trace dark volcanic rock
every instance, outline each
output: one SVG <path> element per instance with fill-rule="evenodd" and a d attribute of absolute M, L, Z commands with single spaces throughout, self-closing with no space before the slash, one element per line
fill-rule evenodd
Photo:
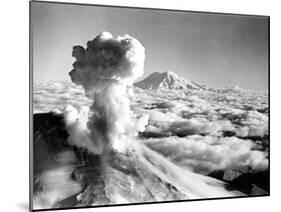
<path fill-rule="evenodd" d="M 234 170 L 221 170 L 219 171 L 215 171 L 209 174 L 209 176 L 216 178 L 223 181 L 227 182 L 231 187 L 243 192 L 244 193 L 250 195 L 265 195 L 269 194 L 269 171 L 262 171 L 253 173 L 249 172 L 250 173 L 244 173 L 240 171 Z"/>
<path fill-rule="evenodd" d="M 65 125 L 63 120 L 63 116 L 52 113 L 46 113 L 42 114 L 35 114 L 33 118 L 33 133 L 34 131 L 33 138 L 34 141 L 33 146 L 33 170 L 35 176 L 45 169 L 45 165 L 49 165 L 53 162 L 55 162 L 57 154 L 63 150 L 69 149 L 70 147 L 67 142 L 68 134 L 65 129 Z"/>
<path fill-rule="evenodd" d="M 64 119 L 65 118 L 61 115 L 53 113 L 45 113 L 43 114 L 35 114 L 33 120 L 34 142 L 35 148 L 38 143 L 42 140 L 48 145 L 49 150 L 53 153 L 59 152 L 60 151 L 70 146 L 68 144 L 67 142 L 68 134 L 65 128 Z"/>

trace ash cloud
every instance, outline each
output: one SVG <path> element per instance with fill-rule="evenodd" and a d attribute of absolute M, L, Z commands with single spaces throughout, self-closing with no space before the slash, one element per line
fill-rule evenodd
<path fill-rule="evenodd" d="M 72 82 L 83 87 L 88 98 L 92 99 L 93 103 L 90 109 L 92 114 L 87 123 L 87 126 L 90 131 L 90 140 L 95 143 L 96 148 L 94 152 L 101 154 L 107 151 L 108 148 L 122 149 L 127 145 L 121 143 L 126 140 L 124 137 L 129 136 L 134 136 L 138 130 L 144 130 L 144 127 L 139 125 L 146 123 L 147 118 L 142 118 L 135 124 L 133 121 L 133 115 L 130 106 L 130 101 L 128 97 L 131 93 L 130 87 L 136 79 L 140 77 L 143 73 L 145 54 L 145 49 L 139 41 L 128 35 L 121 36 L 114 38 L 109 32 L 102 32 L 91 41 L 88 41 L 86 49 L 81 46 L 74 46 L 72 54 L 76 60 L 73 65 L 73 69 L 69 74 L 71 78 Z"/>
<path fill-rule="evenodd" d="M 109 86 L 110 84 L 119 83 L 125 85 L 132 85 L 136 79 L 143 75 L 143 71 L 145 55 L 145 50 L 141 43 L 129 35 L 121 36 L 114 38 L 109 32 L 102 32 L 91 41 L 87 41 L 87 48 L 85 49 L 81 46 L 74 46 L 72 54 L 76 60 L 73 66 L 74 69 L 69 73 L 72 81 L 76 84 L 82 85 L 88 95 Z"/>

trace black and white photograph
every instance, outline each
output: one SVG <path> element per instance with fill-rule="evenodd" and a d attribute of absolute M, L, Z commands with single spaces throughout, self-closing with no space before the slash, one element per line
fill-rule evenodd
<path fill-rule="evenodd" d="M 50 2 L 30 1 L 30 103 L 31 107 L 30 120 L 30 201 L 32 210 L 45 210 L 156 203 L 250 197 L 269 196 L 270 192 L 269 85 L 269 16 L 175 10 Z"/>

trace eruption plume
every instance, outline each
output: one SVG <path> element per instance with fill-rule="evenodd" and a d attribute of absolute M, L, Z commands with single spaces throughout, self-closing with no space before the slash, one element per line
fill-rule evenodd
<path fill-rule="evenodd" d="M 109 32 L 102 32 L 91 41 L 87 41 L 87 48 L 80 46 L 74 46 L 72 55 L 76 60 L 73 65 L 73 69 L 69 74 L 73 83 L 78 85 L 82 85 L 87 96 L 93 99 L 93 104 L 91 107 L 91 116 L 88 122 L 87 126 L 90 132 L 89 136 L 94 145 L 95 153 L 100 154 L 104 153 L 107 149 L 112 148 L 118 149 L 122 148 L 123 144 L 127 139 L 128 135 L 133 135 L 138 131 L 143 130 L 148 118 L 141 118 L 136 124 L 133 120 L 128 93 L 133 82 L 143 74 L 145 55 L 145 49 L 139 41 L 128 35 L 121 37 L 114 38 Z"/>

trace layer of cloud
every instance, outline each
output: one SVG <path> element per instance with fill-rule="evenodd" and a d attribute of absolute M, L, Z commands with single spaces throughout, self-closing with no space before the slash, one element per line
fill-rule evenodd
<path fill-rule="evenodd" d="M 47 82 L 45 83 L 35 83 L 33 89 L 33 113 L 43 113 L 52 111 L 55 112 L 60 112 L 64 111 L 64 110 L 67 105 L 71 105 L 74 107 L 79 108 L 83 106 L 91 106 L 92 100 L 85 97 L 84 91 L 82 87 L 70 82 Z"/>
<path fill-rule="evenodd" d="M 164 155 L 174 162 L 179 165 L 193 170 L 196 172 L 207 174 L 215 170 L 239 170 L 245 172 L 253 170 L 256 171 L 266 170 L 268 167 L 267 153 L 255 149 L 256 144 L 249 140 L 240 139 L 236 137 L 227 137 L 205 136 L 194 135 L 181 138 L 176 137 L 162 138 L 155 138 L 144 141 L 150 148 Z"/>
<path fill-rule="evenodd" d="M 171 91 L 170 93 L 158 91 L 157 92 L 149 91 L 141 91 L 137 90 L 138 96 L 134 102 L 134 111 L 138 113 L 146 113 L 150 114 L 150 125 L 161 129 L 161 131 L 169 131 L 173 134 L 177 134 L 178 131 L 183 135 L 202 134 L 219 135 L 217 134 L 230 133 L 239 137 L 268 137 L 268 114 L 267 97 L 264 93 L 250 92 L 245 92 L 241 93 L 236 91 L 231 94 L 229 90 L 227 93 L 210 91 L 199 91 L 177 92 Z"/>
<path fill-rule="evenodd" d="M 148 146 L 166 156 L 178 164 L 194 170 L 198 172 L 208 173 L 214 170 L 225 169 L 239 169 L 243 171 L 255 171 L 266 170 L 268 167 L 268 101 L 266 93 L 234 89 L 199 91 L 164 91 L 143 91 L 136 88 L 137 97 L 134 101 L 134 112 L 150 114 L 149 124 L 146 128 L 145 132 L 141 134 L 143 140 Z"/>
<path fill-rule="evenodd" d="M 240 169 L 244 171 L 255 171 L 267 169 L 268 163 L 268 144 L 269 140 L 268 133 L 268 110 L 267 93 L 233 90 L 185 91 L 157 92 L 134 89 L 135 95 L 130 96 L 132 112 L 136 115 L 132 122 L 136 122 L 142 115 L 147 114 L 143 120 L 145 124 L 149 116 L 147 128 L 140 130 L 145 132 L 140 134 L 142 140 L 151 148 L 165 155 L 178 164 L 199 172 L 207 173 L 213 170 L 220 169 Z M 55 83 L 36 84 L 34 88 L 34 112 L 62 111 L 69 104 L 79 111 L 80 107 L 91 105 L 91 101 L 84 96 L 84 92 L 82 88 L 71 83 L 59 82 Z M 144 124 L 140 124 L 143 128 Z"/>

